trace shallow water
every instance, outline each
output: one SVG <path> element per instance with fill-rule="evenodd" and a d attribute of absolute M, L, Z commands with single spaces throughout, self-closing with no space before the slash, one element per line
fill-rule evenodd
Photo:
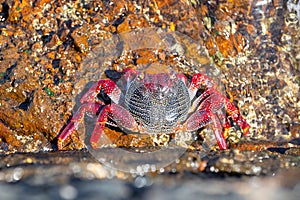
<path fill-rule="evenodd" d="M 0 199 L 116 199 L 200 199 L 231 199 L 236 200 L 243 199 L 247 200 L 262 199 L 284 199 L 295 200 L 300 198 L 300 179 L 299 158 L 295 158 L 288 155 L 275 153 L 268 151 L 257 153 L 250 151 L 213 153 L 209 153 L 195 163 L 195 158 L 202 154 L 193 152 L 186 152 L 178 162 L 155 172 L 149 172 L 143 175 L 131 174 L 106 167 L 99 163 L 86 151 L 77 152 L 56 152 L 21 154 L 2 156 L 0 163 Z M 252 170 L 246 167 L 248 161 L 242 161 L 241 156 L 248 156 L 252 166 L 262 171 Z M 229 162 L 229 158 L 235 159 Z M 108 149 L 112 154 L 115 152 Z M 186 162 L 191 159 L 190 163 Z"/>
<path fill-rule="evenodd" d="M 103 180 L 90 180 L 78 178 L 72 176 L 68 177 L 68 181 L 64 180 L 62 176 L 52 177 L 50 181 L 42 183 L 38 181 L 40 177 L 38 175 L 16 183 L 0 183 L 0 199 L 4 199 L 8 200 L 13 199 L 102 199 L 144 199 L 148 200 L 153 199 L 189 199 L 226 199 L 237 200 L 241 199 L 250 200 L 260 199 L 271 200 L 279 200 L 283 199 L 296 200 L 300 198 L 300 180 L 299 171 L 280 173 L 273 177 L 244 177 L 202 178 L 195 174 L 188 174 L 183 177 L 180 175 L 175 174 L 156 177 L 144 177 L 138 176 L 131 181 L 127 181 L 114 178 Z"/>

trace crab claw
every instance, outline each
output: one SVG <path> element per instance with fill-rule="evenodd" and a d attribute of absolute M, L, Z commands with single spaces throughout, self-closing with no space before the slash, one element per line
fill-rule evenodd
<path fill-rule="evenodd" d="M 228 147 L 225 139 L 224 134 L 222 131 L 222 126 L 219 120 L 218 120 L 217 116 L 214 116 L 212 119 L 212 129 L 213 127 L 215 137 L 217 141 L 218 145 L 221 150 L 225 150 L 229 148 Z"/>
<path fill-rule="evenodd" d="M 90 138 L 90 142 L 93 149 L 98 149 L 97 144 L 104 130 L 105 124 L 107 123 L 108 117 L 109 116 L 112 120 L 116 122 L 124 128 L 133 132 L 137 131 L 137 126 L 138 126 L 131 114 L 124 108 L 116 104 L 112 103 L 112 104 L 104 106 L 100 113 L 99 113 L 97 121 L 91 136 Z"/>
<path fill-rule="evenodd" d="M 92 85 L 92 87 L 84 94 L 80 100 L 81 103 L 96 102 L 100 104 L 104 104 L 102 102 L 97 99 L 97 95 L 99 94 L 102 89 L 106 95 L 107 94 L 112 100 L 112 101 L 117 103 L 119 100 L 121 92 L 114 82 L 111 80 L 100 80 Z"/>
<path fill-rule="evenodd" d="M 226 98 L 226 101 L 225 106 L 226 110 L 233 121 L 237 123 L 241 128 L 243 130 L 243 134 L 245 137 L 248 133 L 250 128 L 250 126 L 242 116 L 238 110 L 234 105 L 233 103 L 229 101 L 230 100 Z"/>
<path fill-rule="evenodd" d="M 224 135 L 224 134 L 222 131 L 223 128 L 216 114 L 215 114 L 210 110 L 197 110 L 196 112 L 191 115 L 188 119 L 186 123 L 186 130 L 189 131 L 194 131 L 199 129 L 209 124 L 212 124 L 212 128 L 217 142 L 219 147 L 219 148 L 223 150 L 228 149 Z"/>

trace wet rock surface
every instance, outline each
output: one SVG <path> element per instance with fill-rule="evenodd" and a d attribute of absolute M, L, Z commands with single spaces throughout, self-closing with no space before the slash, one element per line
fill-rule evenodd
<path fill-rule="evenodd" d="M 20 1 L 0 0 L 0 199 L 93 199 L 101 197 L 105 199 L 184 199 L 202 198 L 207 199 L 300 199 L 299 155 L 300 111 L 300 89 L 299 1 L 262 1 L 258 0 L 240 1 L 150 1 L 64 1 L 56 0 Z M 91 69 L 99 67 L 91 54 L 97 51 L 97 46 L 116 34 L 146 27 L 156 27 L 171 31 L 177 31 L 188 36 L 201 46 L 205 54 L 196 60 L 203 66 L 212 63 L 220 73 L 218 79 L 225 89 L 224 93 L 239 109 L 251 126 L 249 134 L 240 141 L 240 130 L 233 124 L 227 139 L 232 150 L 220 151 L 213 145 L 208 144 L 210 149 L 202 147 L 203 143 L 209 143 L 208 139 L 194 142 L 181 157 L 168 166 L 137 175 L 131 174 L 105 167 L 85 150 L 77 151 L 85 146 L 81 139 L 84 131 L 72 134 L 65 144 L 65 151 L 57 151 L 57 137 L 72 116 L 76 102 L 86 84 L 83 72 L 88 62 Z M 184 60 L 184 56 L 195 54 L 186 44 L 182 44 L 183 56 L 175 56 L 162 51 L 157 52 L 149 51 L 124 52 L 117 58 L 111 60 L 103 70 L 110 69 L 118 70 L 157 60 L 173 64 L 177 58 Z M 166 139 L 162 137 L 152 141 L 149 137 L 141 138 L 106 128 L 104 141 L 113 141 L 115 146 L 105 147 L 107 152 L 112 155 L 117 154 L 114 147 L 131 148 L 142 148 L 156 144 L 167 144 Z M 194 73 L 197 67 L 185 65 L 176 70 L 189 74 Z M 135 38 L 128 38 L 128 43 L 135 42 Z M 205 135 L 206 128 L 198 134 Z M 170 156 L 166 153 L 160 159 Z M 105 51 L 110 50 L 111 46 L 107 46 Z M 86 58 L 93 58 L 91 62 Z"/>
<path fill-rule="evenodd" d="M 157 198 L 178 199 L 185 198 L 190 199 L 199 198 L 214 199 L 218 198 L 233 199 L 255 199 L 263 197 L 267 199 L 298 199 L 300 194 L 299 189 L 300 184 L 299 169 L 300 160 L 298 156 L 273 152 L 267 150 L 262 152 L 232 150 L 217 152 L 205 152 L 188 151 L 179 159 L 169 166 L 144 173 L 136 174 L 130 174 L 104 166 L 92 157 L 88 151 L 83 151 L 60 152 L 26 153 L 13 154 L 2 157 L 0 163 L 1 199 L 17 199 L 21 197 L 27 199 L 35 198 L 52 199 L 95 199 L 99 198 L 116 199 L 126 199 L 153 198 L 153 194 Z M 106 149 L 113 154 L 115 149 Z"/>

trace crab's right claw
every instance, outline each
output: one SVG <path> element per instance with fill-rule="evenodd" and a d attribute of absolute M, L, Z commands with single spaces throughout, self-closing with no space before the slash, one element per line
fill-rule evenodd
<path fill-rule="evenodd" d="M 101 80 L 93 84 L 93 86 L 84 94 L 80 100 L 81 103 L 91 103 L 96 102 L 99 104 L 103 104 L 102 102 L 98 100 L 97 96 L 100 92 L 102 89 L 106 95 L 107 94 L 110 97 L 112 101 L 116 103 L 119 102 L 119 97 L 120 99 L 121 92 L 114 82 L 111 80 Z"/>
<path fill-rule="evenodd" d="M 134 132 L 137 131 L 137 124 L 131 114 L 124 108 L 116 104 L 112 103 L 112 104 L 104 106 L 98 116 L 97 122 L 90 138 L 90 142 L 93 149 L 97 149 L 98 147 L 98 143 L 101 135 L 103 134 L 105 125 L 107 123 L 108 117 L 109 115 L 113 121 L 117 122 L 123 127 Z"/>

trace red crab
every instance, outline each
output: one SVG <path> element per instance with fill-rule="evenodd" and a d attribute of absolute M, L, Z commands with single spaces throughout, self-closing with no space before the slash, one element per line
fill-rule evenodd
<path fill-rule="evenodd" d="M 79 125 L 83 120 L 85 114 L 97 116 L 97 121 L 90 139 L 91 146 L 95 149 L 105 126 L 109 120 L 123 130 L 133 133 L 170 133 L 178 130 L 191 132 L 199 129 L 211 123 L 218 144 L 221 149 L 228 149 L 224 135 L 231 125 L 230 118 L 242 128 L 244 135 L 248 134 L 249 124 L 244 120 L 239 111 L 225 96 L 217 91 L 214 87 L 214 81 L 202 73 L 196 73 L 189 79 L 186 75 L 182 74 L 159 73 L 155 74 L 145 73 L 140 73 L 131 68 L 126 68 L 121 72 L 117 72 L 113 70 L 107 70 L 106 74 L 110 79 L 98 81 L 84 94 L 80 101 L 82 105 L 74 115 L 71 120 L 58 137 L 58 147 L 61 151 L 63 147 L 63 143 L 73 131 L 77 129 Z M 222 110 L 223 106 L 228 114 L 228 118 Z"/>

